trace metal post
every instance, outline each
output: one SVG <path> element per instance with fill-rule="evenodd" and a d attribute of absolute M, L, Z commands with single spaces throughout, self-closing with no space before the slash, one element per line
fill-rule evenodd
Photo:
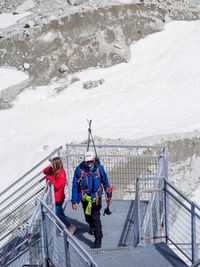
<path fill-rule="evenodd" d="M 193 201 L 191 204 L 191 242 L 192 258 L 192 263 L 193 263 L 197 260 L 196 253 L 196 227 L 195 212 L 195 207 Z"/>
<path fill-rule="evenodd" d="M 54 182 L 53 184 L 51 181 L 50 186 L 51 192 L 50 190 L 51 195 L 52 211 L 56 214 L 55 196 L 54 191 Z M 52 227 L 53 236 L 52 241 L 53 239 L 53 249 L 55 252 L 56 253 L 57 253 L 57 249 L 56 242 L 57 242 L 56 237 L 56 220 L 54 219 L 53 221 L 54 223 Z"/>
<path fill-rule="evenodd" d="M 135 199 L 136 203 L 135 208 L 136 206 L 136 219 L 137 223 L 136 228 L 137 238 L 137 242 L 140 246 L 141 242 L 141 221 L 140 212 L 141 214 L 140 209 L 140 199 L 139 184 L 139 178 L 137 178 L 136 181 L 136 197 Z"/>
<path fill-rule="evenodd" d="M 58 150 L 57 155 L 59 158 L 61 154 L 60 151 L 62 149 L 62 145 L 60 148 L 60 150 Z"/>
<path fill-rule="evenodd" d="M 153 211 L 151 207 L 150 214 L 150 218 L 149 222 L 150 226 L 149 229 L 150 227 L 150 243 L 153 244 L 154 242 L 154 238 L 153 240 L 154 235 L 153 230 L 153 218 L 152 213 Z"/>
<path fill-rule="evenodd" d="M 72 181 L 70 180 L 72 180 L 70 176 L 70 146 L 66 145 L 66 149 L 67 165 L 67 173 L 68 189 L 68 194 L 70 200 L 71 198 L 71 187 Z"/>
<path fill-rule="evenodd" d="M 41 232 L 42 246 L 43 262 L 43 266 L 46 267 L 47 267 L 48 251 L 47 241 L 46 237 L 47 238 L 45 226 L 45 217 L 42 204 L 40 201 L 41 215 Z"/>
<path fill-rule="evenodd" d="M 54 187 L 54 183 L 52 182 L 50 182 L 51 197 L 52 210 L 55 214 L 56 212 L 55 200 Z"/>
<path fill-rule="evenodd" d="M 160 196 L 158 192 L 153 193 L 155 194 L 156 216 L 156 222 L 157 226 L 156 233 L 154 230 L 152 234 L 154 235 L 161 236 L 161 213 L 165 212 L 163 211 L 162 210 L 160 214 Z M 165 171 L 165 156 L 161 156 L 159 161 L 159 165 L 157 175 L 159 176 L 163 176 L 163 174 Z M 157 188 L 159 183 L 159 181 L 155 181 L 154 183 L 154 187 Z M 161 240 L 159 237 L 156 241 L 160 242 Z M 165 151 L 163 148 L 163 152 L 165 155 Z"/>
<path fill-rule="evenodd" d="M 156 232 L 157 236 L 161 236 L 161 222 L 160 209 L 160 205 L 159 192 L 155 192 L 156 208 L 156 218 L 157 226 L 157 230 Z M 160 242 L 161 240 L 159 237 L 157 241 Z"/>
<path fill-rule="evenodd" d="M 64 238 L 63 236 L 64 240 L 64 244 L 65 256 L 65 261 L 66 267 L 71 266 L 70 263 L 69 247 L 68 237 L 67 236 L 65 232 L 66 231 L 62 231 L 64 232 Z"/>
<path fill-rule="evenodd" d="M 164 159 L 164 171 L 163 176 L 165 176 L 165 177 L 168 181 L 168 147 L 166 147 L 163 149 Z"/>
<path fill-rule="evenodd" d="M 166 192 L 167 186 L 167 184 L 165 178 L 164 181 L 164 196 L 165 210 L 164 208 L 165 216 L 165 223 L 164 221 L 165 228 L 166 244 L 168 244 L 168 217 L 169 207 L 169 203 L 167 195 L 167 190 Z"/>

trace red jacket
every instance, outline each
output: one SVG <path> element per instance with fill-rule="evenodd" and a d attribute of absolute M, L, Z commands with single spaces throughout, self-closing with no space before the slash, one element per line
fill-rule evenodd
<path fill-rule="evenodd" d="M 66 175 L 66 173 L 64 169 L 61 169 L 56 179 L 52 176 L 51 177 L 52 172 L 52 168 L 50 165 L 43 170 L 43 172 L 46 176 L 47 174 L 46 179 L 49 180 L 54 183 L 55 201 L 58 202 L 64 201 L 65 197 L 65 193 L 64 192 L 65 186 L 67 182 Z"/>

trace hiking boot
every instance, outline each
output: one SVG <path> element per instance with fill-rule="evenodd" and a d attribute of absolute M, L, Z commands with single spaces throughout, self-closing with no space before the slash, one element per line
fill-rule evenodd
<path fill-rule="evenodd" d="M 72 224 L 67 228 L 69 232 L 73 235 L 75 232 L 77 228 L 74 224 Z"/>
<path fill-rule="evenodd" d="M 62 231 L 57 231 L 57 236 L 61 237 L 65 236 L 64 235 Z"/>
<path fill-rule="evenodd" d="M 94 249 L 95 248 L 101 248 L 101 240 L 97 240 L 99 241 L 95 241 Z"/>
<path fill-rule="evenodd" d="M 95 228 L 91 227 L 89 233 L 91 234 L 89 235 L 94 235 L 94 229 Z"/>

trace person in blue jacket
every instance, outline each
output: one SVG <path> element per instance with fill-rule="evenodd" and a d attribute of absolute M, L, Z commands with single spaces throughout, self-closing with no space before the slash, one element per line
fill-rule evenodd
<path fill-rule="evenodd" d="M 112 194 L 106 173 L 103 166 L 100 163 L 93 152 L 85 152 L 84 160 L 81 164 L 76 167 L 73 180 L 72 193 L 72 208 L 76 211 L 80 202 L 82 202 L 82 206 L 84 211 L 85 217 L 86 222 L 90 225 L 90 234 L 94 235 L 95 239 L 95 243 L 94 248 L 101 248 L 101 243 L 103 235 L 102 231 L 102 227 L 100 217 L 100 211 L 102 207 L 102 199 L 101 195 L 103 194 L 103 186 L 108 198 L 106 200 L 109 205 L 112 203 Z"/>

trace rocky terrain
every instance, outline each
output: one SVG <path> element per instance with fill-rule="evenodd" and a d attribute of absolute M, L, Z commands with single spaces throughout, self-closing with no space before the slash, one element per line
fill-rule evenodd
<path fill-rule="evenodd" d="M 182 3 L 185 1 L 145 0 L 124 1 L 116 0 L 109 1 L 63 0 L 50 1 L 30 0 L 19 0 L 15 1 L 7 0 L 1 0 L 0 13 L 11 13 L 17 15 L 22 13 L 29 12 L 27 16 L 21 19 L 15 24 L 5 29 L 0 29 L 0 65 L 14 67 L 25 72 L 29 75 L 30 79 L 17 87 L 9 88 L 1 91 L 0 98 L 0 108 L 9 108 L 12 100 L 28 85 L 33 85 L 46 84 L 53 78 L 63 78 L 72 73 L 91 67 L 106 67 L 123 62 L 128 62 L 130 58 L 130 44 L 146 36 L 151 33 L 163 30 L 165 22 L 172 20 L 195 20 L 200 18 L 199 8 L 194 0 L 189 5 Z"/>

